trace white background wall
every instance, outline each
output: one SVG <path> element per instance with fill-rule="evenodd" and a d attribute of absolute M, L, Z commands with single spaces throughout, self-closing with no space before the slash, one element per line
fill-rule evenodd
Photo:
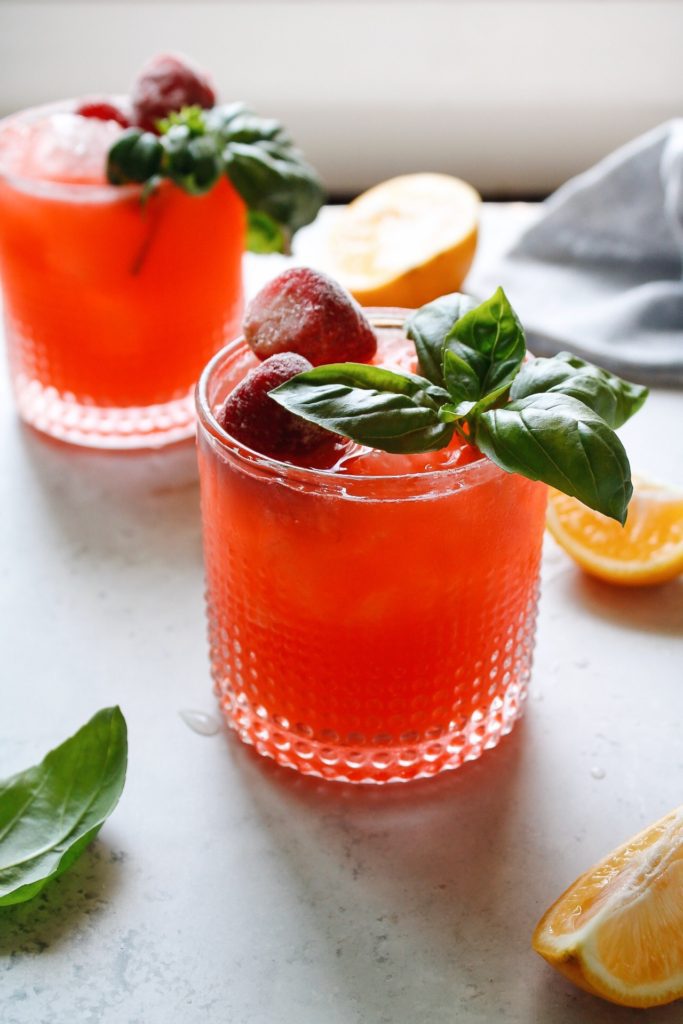
<path fill-rule="evenodd" d="M 352 192 L 391 174 L 420 169 L 443 170 L 462 175 L 487 193 L 511 195 L 546 192 L 620 143 L 663 120 L 683 112 L 683 4 L 674 0 L 498 0 L 422 2 L 323 0 L 228 2 L 36 2 L 0 2 L 0 113 L 52 98 L 95 91 L 124 91 L 142 60 L 162 49 L 182 49 L 213 72 L 223 98 L 244 98 L 260 111 L 282 117 L 334 192 Z"/>

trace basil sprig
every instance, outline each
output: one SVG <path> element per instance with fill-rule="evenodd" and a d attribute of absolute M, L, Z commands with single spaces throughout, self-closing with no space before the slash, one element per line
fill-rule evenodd
<path fill-rule="evenodd" d="M 632 492 L 631 473 L 626 452 L 614 431 L 642 406 L 648 390 L 563 352 L 550 359 L 527 359 L 524 331 L 502 288 L 476 308 L 468 297 L 454 293 L 420 308 L 407 322 L 407 334 L 414 340 L 422 376 L 353 363 L 323 365 L 296 376 L 269 393 L 287 410 L 356 442 L 393 453 L 412 453 L 436 450 L 448 444 L 455 433 L 478 448 L 503 470 L 547 483 L 623 524 Z"/>
<path fill-rule="evenodd" d="M 47 754 L 42 762 L 0 783 L 0 907 L 27 901 L 39 893 L 49 881 L 65 872 L 95 837 L 106 819 L 116 806 L 124 785 L 127 760 L 127 733 L 125 721 L 119 707 L 101 709 L 78 732 Z"/>
<path fill-rule="evenodd" d="M 191 195 L 205 194 L 225 174 L 246 203 L 249 213 L 248 247 L 257 252 L 286 251 L 295 232 L 315 218 L 324 200 L 324 192 L 318 175 L 302 156 L 278 121 L 259 117 L 237 102 L 207 110 L 190 106 L 159 122 L 160 135 L 134 128 L 126 129 L 108 152 L 107 176 L 110 183 L 117 185 L 132 183 L 144 184 L 148 192 L 160 179 L 167 178 Z"/>

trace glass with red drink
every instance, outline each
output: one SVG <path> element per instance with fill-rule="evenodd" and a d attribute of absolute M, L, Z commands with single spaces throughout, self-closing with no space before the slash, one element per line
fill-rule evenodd
<path fill-rule="evenodd" d="M 240 339 L 212 358 L 198 385 L 199 451 L 212 671 L 216 692 L 232 727 L 262 754 L 306 773 L 336 780 L 383 782 L 430 776 L 475 758 L 511 730 L 522 709 L 531 665 L 546 496 L 545 485 L 503 471 L 468 444 L 455 440 L 441 451 L 395 456 L 347 443 L 321 463 L 285 463 L 262 455 L 233 439 L 219 424 L 217 414 L 226 397 L 257 360 Z M 414 370 L 415 350 L 403 334 L 404 311 L 369 310 L 378 335 L 378 365 Z"/>

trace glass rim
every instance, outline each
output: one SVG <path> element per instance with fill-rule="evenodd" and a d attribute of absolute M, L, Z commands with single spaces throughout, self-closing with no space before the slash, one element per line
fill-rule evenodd
<path fill-rule="evenodd" d="M 2 161 L 0 157 L 0 180 L 16 190 L 42 198 L 51 198 L 75 201 L 118 201 L 133 197 L 137 197 L 141 194 L 143 186 L 138 184 L 114 185 L 108 183 L 64 182 L 47 179 L 29 177 L 4 170 Z M 113 102 L 128 108 L 130 105 L 128 97 L 122 94 L 92 93 L 81 97 L 58 100 L 25 108 L 0 118 L 0 137 L 5 128 L 12 123 L 29 121 L 43 115 L 54 113 L 72 113 L 78 104 L 85 102 Z"/>
<path fill-rule="evenodd" d="M 414 485 L 419 481 L 426 487 L 429 483 L 452 481 L 473 484 L 479 482 L 478 477 L 506 473 L 482 453 L 480 458 L 466 464 L 412 473 L 380 474 L 337 474 L 325 469 L 297 465 L 257 452 L 230 435 L 218 422 L 211 408 L 208 395 L 209 386 L 216 372 L 230 354 L 248 347 L 241 334 L 218 351 L 205 366 L 197 382 L 195 396 L 198 430 L 203 430 L 225 453 L 245 466 L 283 477 L 343 487 L 345 483 L 359 485 L 386 482 L 387 487 L 401 480 Z M 364 312 L 375 328 L 401 328 L 413 310 L 399 307 L 365 307 Z"/>

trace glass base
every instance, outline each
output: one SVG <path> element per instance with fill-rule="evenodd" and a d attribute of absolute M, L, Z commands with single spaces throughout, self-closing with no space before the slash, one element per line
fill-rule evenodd
<path fill-rule="evenodd" d="M 22 419 L 37 430 L 63 442 L 91 448 L 113 450 L 129 450 L 155 448 L 185 440 L 195 435 L 195 417 L 192 388 L 185 397 L 165 403 L 143 407 L 100 407 L 93 404 L 81 404 L 72 397 L 20 375 L 13 380 L 17 408 Z"/>
<path fill-rule="evenodd" d="M 242 741 L 254 747 L 259 754 L 273 759 L 281 765 L 309 775 L 335 781 L 371 784 L 403 782 L 434 776 L 444 771 L 456 769 L 464 763 L 478 759 L 484 752 L 497 746 L 502 737 L 510 733 L 515 723 L 522 713 L 527 694 L 528 672 L 523 682 L 510 682 L 502 697 L 494 698 L 488 708 L 475 710 L 466 721 L 456 728 L 423 742 L 388 746 L 351 746 L 326 743 L 307 738 L 271 721 L 263 708 L 255 710 L 242 692 L 234 698 L 223 690 L 220 702 L 229 726 L 236 731 Z"/>

